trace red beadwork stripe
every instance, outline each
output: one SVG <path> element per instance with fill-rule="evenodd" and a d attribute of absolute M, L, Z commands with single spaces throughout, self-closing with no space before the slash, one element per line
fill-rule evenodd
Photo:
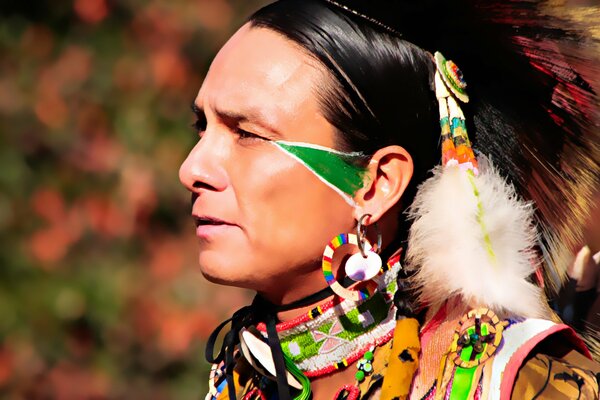
<path fill-rule="evenodd" d="M 281 332 L 295 327 L 301 324 L 309 321 L 314 319 L 310 317 L 309 311 L 289 321 L 283 322 L 276 325 L 277 332 Z M 325 313 L 329 309 L 343 301 L 337 297 L 335 297 L 320 305 L 321 309 L 321 314 Z M 261 333 L 266 333 L 266 325 L 261 321 L 256 327 Z"/>
<path fill-rule="evenodd" d="M 344 391 L 348 393 L 348 394 L 345 398 L 345 400 L 357 400 L 360 394 L 360 391 L 358 387 L 354 385 L 345 385 L 341 388 L 340 388 L 334 397 L 334 399 L 336 399 L 340 398 L 340 396 Z"/>
<path fill-rule="evenodd" d="M 243 397 L 243 400 L 254 400 L 258 399 L 262 400 L 266 400 L 265 396 L 260 389 L 256 388 L 254 388 Z"/>

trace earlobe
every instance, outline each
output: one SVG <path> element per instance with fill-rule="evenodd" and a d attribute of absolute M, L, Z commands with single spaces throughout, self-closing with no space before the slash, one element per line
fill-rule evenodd
<path fill-rule="evenodd" d="M 412 176 L 413 170 L 413 163 L 410 154 L 403 148 L 396 145 L 385 147 L 375 152 L 367 168 L 367 172 L 365 178 L 365 187 L 357 192 L 355 199 L 357 206 L 355 209 L 355 218 L 359 219 L 362 214 L 372 214 L 371 221 L 377 221 L 389 210 L 398 203 L 408 184 Z"/>

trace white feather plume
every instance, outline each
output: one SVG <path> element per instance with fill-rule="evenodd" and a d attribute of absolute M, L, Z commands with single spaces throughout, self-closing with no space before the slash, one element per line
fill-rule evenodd
<path fill-rule="evenodd" d="M 542 289 L 529 281 L 538 264 L 534 249 L 537 237 L 533 217 L 533 204 L 520 200 L 512 186 L 508 184 L 484 157 L 479 157 L 479 173 L 476 177 L 456 166 L 435 169 L 433 177 L 422 184 L 409 211 L 410 216 L 414 221 L 409 233 L 407 260 L 408 267 L 416 269 L 414 279 L 419 288 L 421 301 L 431 305 L 439 305 L 452 296 L 460 295 L 468 306 L 486 306 L 498 313 L 527 317 L 547 317 L 545 298 Z M 485 230 L 478 220 L 478 201 L 482 204 L 481 217 Z M 493 258 L 489 252 L 484 233 L 488 232 Z M 479 194 L 475 195 L 474 184 Z"/>

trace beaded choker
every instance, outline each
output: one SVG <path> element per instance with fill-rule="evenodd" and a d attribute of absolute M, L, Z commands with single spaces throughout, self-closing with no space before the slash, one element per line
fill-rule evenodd
<path fill-rule="evenodd" d="M 392 338 L 395 325 L 396 308 L 393 303 L 393 298 L 397 288 L 396 278 L 400 268 L 399 263 L 395 263 L 388 271 L 374 279 L 379 287 L 374 295 L 358 302 L 350 300 L 342 300 L 336 297 L 312 309 L 305 314 L 287 322 L 279 323 L 276 327 L 283 353 L 294 362 L 299 369 L 308 377 L 312 378 L 328 374 L 352 364 L 375 346 L 383 345 Z M 267 333 L 265 323 L 261 323 L 256 326 L 266 339 Z"/>

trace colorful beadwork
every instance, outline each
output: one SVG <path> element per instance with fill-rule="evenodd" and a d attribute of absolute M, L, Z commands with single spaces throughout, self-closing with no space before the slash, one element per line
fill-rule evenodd
<path fill-rule="evenodd" d="M 464 91 L 467 85 L 463 78 L 462 72 L 456 65 L 453 61 L 447 60 L 445 64 L 446 70 L 453 83 L 459 88 Z"/>
<path fill-rule="evenodd" d="M 254 388 L 250 391 L 245 395 L 244 394 L 243 400 L 266 400 L 265 396 L 259 388 Z"/>
<path fill-rule="evenodd" d="M 464 114 L 455 98 L 465 103 L 469 101 L 466 91 L 466 84 L 462 73 L 454 63 L 445 59 L 441 53 L 435 52 L 435 58 L 437 69 L 435 79 L 436 96 L 439 102 L 439 107 L 442 145 L 442 166 L 458 165 L 465 169 L 471 169 L 477 176 L 478 170 L 477 162 L 468 137 Z"/>
<path fill-rule="evenodd" d="M 336 394 L 334 397 L 334 400 L 357 400 L 360 394 L 360 391 L 358 387 L 353 385 L 344 385 Z"/>
<path fill-rule="evenodd" d="M 342 298 L 357 301 L 366 299 L 373 295 L 377 285 L 370 281 L 365 284 L 360 286 L 355 289 L 348 289 L 342 286 L 336 279 L 332 270 L 332 262 L 335 251 L 341 247 L 347 245 L 353 245 L 358 247 L 358 240 L 357 235 L 348 233 L 350 234 L 341 234 L 334 237 L 325 248 L 322 260 L 322 269 L 323 275 L 327 283 L 336 294 Z M 365 249 L 368 251 L 372 247 L 367 243 L 365 243 Z"/>
<path fill-rule="evenodd" d="M 364 380 L 366 376 L 370 375 L 373 371 L 372 363 L 374 356 L 372 349 L 364 353 L 362 360 L 357 361 L 357 371 L 355 375 L 356 380 L 360 383 Z"/>
<path fill-rule="evenodd" d="M 309 311 L 308 314 L 309 319 L 313 319 L 322 314 L 323 312 L 321 306 L 317 306 Z"/>
<path fill-rule="evenodd" d="M 217 386 L 221 379 L 224 374 L 223 370 L 225 367 L 224 363 L 219 364 L 212 364 L 211 369 L 209 376 L 208 386 L 209 390 L 204 400 L 210 400 L 217 397 L 220 391 Z"/>
<path fill-rule="evenodd" d="M 357 302 L 335 298 L 312 309 L 296 319 L 278 324 L 276 328 L 278 332 L 282 350 L 306 376 L 311 378 L 325 375 L 347 367 L 355 362 L 375 346 L 380 346 L 388 342 L 392 337 L 394 329 L 396 308 L 392 300 L 397 288 L 396 277 L 401 267 L 395 256 L 383 267 L 387 270 L 373 281 L 378 288 L 372 296 Z M 265 336 L 267 328 L 262 323 L 257 325 L 257 329 Z"/>
<path fill-rule="evenodd" d="M 454 334 L 452 345 L 450 351 L 450 360 L 454 362 L 457 366 L 464 368 L 470 368 L 478 365 L 486 361 L 494 354 L 502 339 L 502 332 L 507 323 L 501 322 L 496 314 L 492 311 L 486 308 L 478 308 L 470 311 L 463 316 Z"/>
<path fill-rule="evenodd" d="M 486 308 L 478 308 L 470 311 L 462 317 L 454 333 L 453 341 L 448 352 L 443 358 L 438 379 L 443 389 L 438 388 L 439 394 L 450 400 L 461 400 L 474 397 L 483 378 L 488 380 L 490 369 L 485 368 L 485 362 L 494 356 L 502 340 L 503 329 L 508 325 L 508 321 L 501 321 L 495 313 Z"/>
<path fill-rule="evenodd" d="M 447 60 L 440 52 L 436 52 L 434 56 L 438 69 L 442 74 L 444 81 L 456 97 L 466 104 L 469 100 L 467 93 L 466 95 L 466 90 L 467 85 L 464 79 L 462 72 L 453 61 Z"/>
<path fill-rule="evenodd" d="M 462 73 L 454 63 L 445 59 L 441 53 L 435 52 L 435 58 L 437 69 L 435 76 L 435 90 L 439 105 L 442 147 L 442 166 L 447 167 L 456 166 L 469 173 L 468 178 L 473 189 L 473 193 L 477 201 L 477 221 L 480 226 L 487 253 L 491 263 L 496 264 L 496 257 L 484 219 L 484 210 L 482 200 L 479 195 L 479 191 L 475 182 L 475 178 L 479 173 L 477 161 L 468 136 L 464 114 L 455 97 L 464 102 L 469 102 L 465 91 L 466 85 Z"/>
<path fill-rule="evenodd" d="M 464 115 L 459 105 L 455 99 L 455 96 L 463 101 L 469 101 L 464 90 L 466 86 L 462 73 L 454 63 L 446 60 L 438 51 L 435 56 L 437 68 L 435 79 L 436 96 L 439 102 L 442 148 L 442 165 L 446 167 L 457 166 L 468 173 L 468 178 L 473 190 L 474 195 L 477 201 L 477 221 L 480 226 L 485 248 L 491 263 L 496 264 L 496 256 L 491 242 L 490 235 L 485 224 L 483 203 L 476 184 L 475 179 L 479 172 L 477 160 L 468 137 L 466 124 Z M 448 70 L 455 72 L 449 74 Z"/>

